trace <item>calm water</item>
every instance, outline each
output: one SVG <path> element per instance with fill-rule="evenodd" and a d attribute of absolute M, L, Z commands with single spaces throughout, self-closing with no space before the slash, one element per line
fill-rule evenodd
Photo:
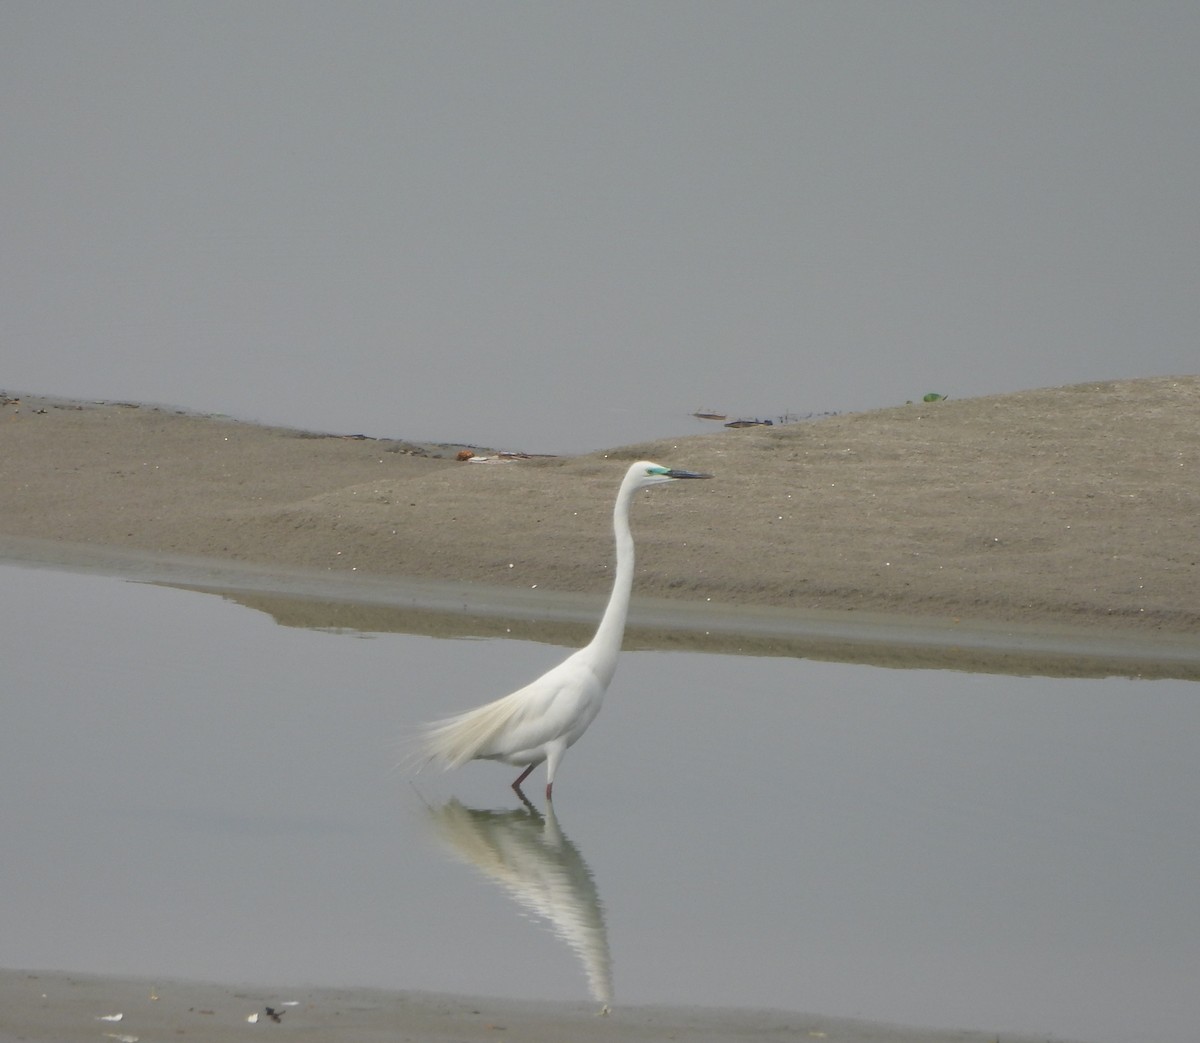
<path fill-rule="evenodd" d="M 1043 1033 L 1107 1043 L 1192 1041 L 1199 1018 L 1200 688 L 1187 682 L 1045 680 L 678 653 L 626 653 L 603 715 L 564 762 L 552 820 L 521 807 L 506 786 L 515 770 L 488 764 L 409 779 L 397 741 L 412 724 L 517 687 L 563 654 L 547 644 L 301 631 L 210 595 L 50 571 L 0 566 L 0 644 L 5 720 L 0 736 L 0 825 L 4 838 L 0 960 L 5 966 L 275 983 L 347 984 L 576 1000 L 769 1006 L 937 1026 Z"/>

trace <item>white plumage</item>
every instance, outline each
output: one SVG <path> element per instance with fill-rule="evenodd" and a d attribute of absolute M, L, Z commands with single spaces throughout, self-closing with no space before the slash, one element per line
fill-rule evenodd
<path fill-rule="evenodd" d="M 629 468 L 618 490 L 613 516 L 617 564 L 612 593 L 593 640 L 530 684 L 488 704 L 427 726 L 422 736 L 426 759 L 438 761 L 446 768 L 458 767 L 473 759 L 491 759 L 526 768 L 512 785 L 517 792 L 534 767 L 543 762 L 547 765 L 546 797 L 551 800 L 554 777 L 565 751 L 580 738 L 599 711 L 615 670 L 623 636 L 634 571 L 634 547 L 629 525 L 629 510 L 634 493 L 641 489 L 680 479 L 707 478 L 711 475 L 671 469 L 642 460 Z"/>

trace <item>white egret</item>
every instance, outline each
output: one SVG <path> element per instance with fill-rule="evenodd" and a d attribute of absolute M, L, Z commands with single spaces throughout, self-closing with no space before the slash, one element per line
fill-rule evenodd
<path fill-rule="evenodd" d="M 677 480 L 711 478 L 708 474 L 676 470 L 642 460 L 630 466 L 620 486 L 612 515 L 616 549 L 616 573 L 609 601 L 592 641 L 531 683 L 506 696 L 472 710 L 426 726 L 422 740 L 427 760 L 437 760 L 446 768 L 458 767 L 473 759 L 488 759 L 526 768 L 511 785 L 520 795 L 522 783 L 537 765 L 546 762 L 546 798 L 551 800 L 554 778 L 565 751 L 581 737 L 599 711 L 616 667 L 624 632 L 634 572 L 634 544 L 628 521 L 631 502 L 637 490 Z"/>

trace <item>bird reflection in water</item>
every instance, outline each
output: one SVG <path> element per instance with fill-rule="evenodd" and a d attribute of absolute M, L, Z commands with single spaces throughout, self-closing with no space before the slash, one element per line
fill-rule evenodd
<path fill-rule="evenodd" d="M 612 1000 L 612 969 L 602 904 L 591 872 L 575 845 L 561 831 L 551 803 L 544 816 L 527 800 L 523 808 L 501 811 L 468 808 L 455 798 L 441 805 L 426 808 L 440 840 L 455 857 L 502 887 L 523 908 L 549 923 L 555 933 L 574 951 L 583 965 L 592 997 L 601 1004 L 600 1014 L 609 1014 Z"/>

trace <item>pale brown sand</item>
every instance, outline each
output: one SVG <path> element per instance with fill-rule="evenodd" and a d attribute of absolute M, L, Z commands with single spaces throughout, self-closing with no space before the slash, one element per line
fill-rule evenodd
<path fill-rule="evenodd" d="M 0 971 L 0 1043 L 89 1043 L 135 1037 L 140 1040 L 199 1039 L 209 1043 L 256 1038 L 259 1032 L 273 1039 L 311 1039 L 331 1043 L 366 1043 L 377 1040 L 393 1043 L 477 1043 L 500 1040 L 534 1043 L 590 1043 L 596 1041 L 723 1043 L 740 1040 L 803 1041 L 827 1040 L 831 1043 L 996 1043 L 996 1033 L 921 1030 L 789 1012 L 640 1007 L 618 1008 L 606 1017 L 597 1016 L 595 1007 L 364 989 L 310 988 L 281 989 L 188 982 L 131 980 L 44 972 Z M 268 1018 L 266 1007 L 281 1013 L 278 1023 Z M 1021 1043 L 1017 1036 L 1004 1035 L 1004 1043 Z M 97 1020 L 122 1014 L 120 1021 Z"/>
<path fill-rule="evenodd" d="M 1081 652 L 1104 669 L 1199 677 L 1197 539 L 1200 529 L 1200 377 L 1097 384 L 892 409 L 767 430 L 728 431 L 562 460 L 460 465 L 431 446 L 310 435 L 147 407 L 26 400 L 0 406 L 0 559 L 53 563 L 229 591 L 293 624 L 461 631 L 489 627 L 574 642 L 585 634 L 610 580 L 610 503 L 625 462 L 641 457 L 715 473 L 716 480 L 653 490 L 634 508 L 639 561 L 632 644 L 684 644 L 786 654 L 873 655 L 894 665 L 983 665 L 990 668 L 1080 670 Z M 148 982 L 5 970 L 0 973 L 0 1043 L 139 1037 L 233 1038 L 248 1031 L 247 1014 L 260 1011 L 259 1031 L 298 1031 L 323 1040 L 668 1039 L 993 1040 L 993 1033 L 930 1033 L 788 1013 L 631 1008 L 602 1019 L 580 1006 L 336 989 L 281 991 L 194 983 Z M 297 999 L 276 1026 L 261 1011 Z M 94 1020 L 121 1011 L 121 1023 Z"/>
<path fill-rule="evenodd" d="M 406 443 L 321 436 L 142 406 L 21 401 L 0 408 L 0 557 L 80 563 L 105 560 L 115 572 L 166 563 L 187 555 L 190 564 L 160 578 L 239 590 L 319 592 L 295 577 L 321 578 L 350 600 L 368 601 L 406 578 L 457 584 L 450 596 L 409 598 L 415 608 L 489 606 L 481 615 L 576 621 L 582 636 L 610 583 L 610 504 L 625 463 L 640 457 L 715 473 L 716 479 L 650 491 L 634 507 L 639 559 L 633 622 L 650 628 L 630 640 L 660 645 L 697 635 L 737 634 L 724 645 L 790 654 L 843 655 L 851 645 L 903 646 L 900 665 L 929 665 L 924 648 L 954 646 L 986 668 L 1063 672 L 1080 651 L 1118 657 L 1100 669 L 1193 676 L 1200 659 L 1200 376 L 1078 385 L 962 401 L 924 403 L 767 429 L 730 430 L 573 458 L 468 464 L 454 462 L 452 450 Z M 299 622 L 301 601 L 259 603 Z"/>

